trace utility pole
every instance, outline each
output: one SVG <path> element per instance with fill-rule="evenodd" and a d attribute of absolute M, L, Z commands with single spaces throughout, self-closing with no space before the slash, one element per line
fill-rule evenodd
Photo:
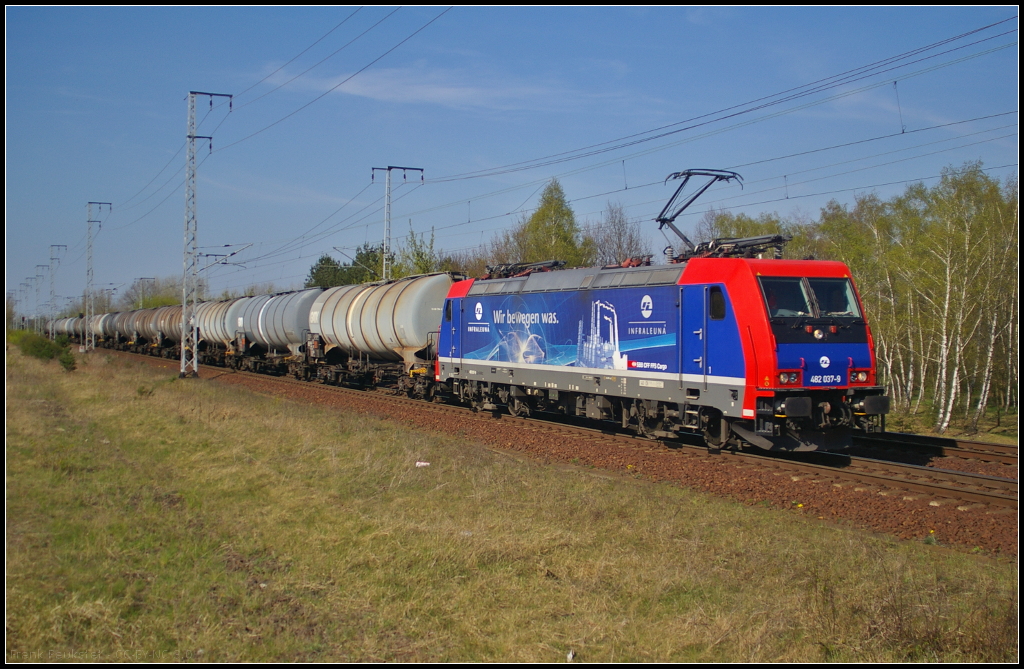
<path fill-rule="evenodd" d="M 144 308 L 145 293 L 145 289 L 146 283 L 151 283 L 155 284 L 156 278 L 154 277 L 142 277 L 135 280 L 137 284 L 138 282 L 140 293 L 140 300 L 138 308 Z"/>
<path fill-rule="evenodd" d="M 36 265 L 36 270 L 38 273 L 41 269 L 44 272 L 36 275 L 37 282 L 36 289 L 37 330 L 38 334 L 42 335 L 45 328 L 45 320 L 41 321 L 38 317 L 38 313 L 41 307 L 40 296 L 40 290 L 46 277 L 45 273 L 49 272 L 50 266 L 48 265 Z"/>
<path fill-rule="evenodd" d="M 214 97 L 228 97 L 230 110 L 232 95 L 191 91 L 189 95 L 187 140 L 186 191 L 184 231 L 184 248 L 182 294 L 182 326 L 180 378 L 191 377 L 198 377 L 198 360 L 197 355 L 198 335 L 195 309 L 198 297 L 198 261 L 196 207 L 196 176 L 195 139 L 208 139 L 212 153 L 212 136 L 196 136 L 195 107 L 196 96 L 209 96 L 211 111 Z"/>
<path fill-rule="evenodd" d="M 59 266 L 60 258 L 60 253 L 65 253 L 67 249 L 67 245 L 50 245 L 50 264 L 51 268 L 50 275 L 50 304 L 49 309 L 51 319 L 55 321 L 57 314 L 57 309 L 55 289 L 55 279 L 56 271 Z M 50 336 L 51 340 L 55 340 L 55 332 L 51 326 Z"/>
<path fill-rule="evenodd" d="M 5 325 L 10 331 L 16 328 L 16 320 L 18 303 L 17 300 L 17 294 L 15 290 L 8 290 L 6 294 L 5 315 Z M 9 322 L 7 319 L 8 315 L 10 318 Z"/>
<path fill-rule="evenodd" d="M 407 171 L 421 171 L 421 184 L 424 179 L 424 170 L 420 168 L 393 166 L 389 166 L 385 168 L 374 167 L 371 171 L 371 181 L 374 180 L 375 172 L 379 170 L 386 172 L 386 190 L 385 223 L 382 257 L 382 280 L 386 281 L 390 280 L 390 265 L 388 257 L 390 242 L 391 218 L 391 171 L 400 169 L 403 170 L 403 180 L 405 180 Z"/>
<path fill-rule="evenodd" d="M 24 323 L 27 310 L 28 296 L 30 287 L 30 283 L 22 282 L 19 285 L 19 294 L 22 298 L 18 301 L 24 306 L 22 316 L 22 325 Z M 29 281 L 27 277 L 25 281 Z"/>
<path fill-rule="evenodd" d="M 38 303 L 39 283 L 42 277 L 36 276 L 25 277 L 28 282 L 28 290 L 27 297 L 29 302 L 32 298 L 32 290 L 34 289 L 36 294 L 34 304 L 33 302 L 32 323 L 31 329 L 34 333 L 37 330 L 39 317 L 38 310 Z"/>
<path fill-rule="evenodd" d="M 97 205 L 99 215 L 102 211 L 103 205 L 108 207 L 108 215 L 113 205 L 108 202 L 88 202 L 87 233 L 87 277 L 83 308 L 85 312 L 85 335 L 83 339 L 86 352 L 95 349 L 95 338 L 90 326 L 91 319 L 94 314 L 93 291 L 93 245 L 92 224 L 96 223 L 101 226 L 101 220 L 93 220 L 92 211 L 93 205 Z"/>

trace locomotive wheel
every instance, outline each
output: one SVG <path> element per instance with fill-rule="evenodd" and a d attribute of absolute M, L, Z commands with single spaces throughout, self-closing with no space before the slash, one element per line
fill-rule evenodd
<path fill-rule="evenodd" d="M 640 400 L 635 400 L 634 407 L 637 434 L 654 440 L 656 437 L 653 433 L 662 429 L 664 426 L 662 421 L 656 417 L 650 415 L 644 402 Z"/>
<path fill-rule="evenodd" d="M 708 418 L 703 434 L 705 443 L 709 449 L 716 452 L 721 450 L 728 443 L 731 431 L 728 423 L 717 411 Z"/>
<path fill-rule="evenodd" d="M 529 405 L 525 402 L 516 397 L 511 397 L 507 405 L 510 414 L 514 416 L 524 417 L 528 417 L 531 411 Z"/>

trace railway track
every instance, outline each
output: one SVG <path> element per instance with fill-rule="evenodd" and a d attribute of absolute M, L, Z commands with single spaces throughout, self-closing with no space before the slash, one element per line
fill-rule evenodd
<path fill-rule="evenodd" d="M 809 471 L 818 473 L 827 472 L 833 477 L 861 482 L 866 484 L 907 490 L 911 494 L 931 496 L 930 504 L 938 506 L 943 504 L 958 503 L 958 507 L 975 503 L 988 504 L 1003 508 L 1018 509 L 1018 481 L 1010 478 L 969 473 L 901 463 L 836 453 L 793 454 L 800 459 L 799 463 Z"/>
<path fill-rule="evenodd" d="M 381 403 L 381 413 L 407 418 L 418 413 L 436 415 L 440 424 L 454 424 L 458 421 L 478 423 L 484 431 L 498 424 L 520 434 L 530 433 L 553 443 L 578 438 L 596 446 L 614 447 L 628 453 L 654 453 L 674 457 L 722 460 L 745 467 L 765 468 L 792 481 L 802 481 L 873 492 L 885 497 L 907 500 L 922 500 L 933 506 L 951 506 L 963 511 L 1003 509 L 1017 511 L 1017 480 L 833 453 L 769 454 L 749 452 L 710 454 L 703 444 L 671 440 L 652 440 L 619 433 L 614 430 L 580 426 L 543 419 L 516 417 L 495 412 L 476 412 L 464 407 L 416 400 L 385 391 L 369 391 L 311 383 L 295 379 L 203 366 L 203 378 L 232 377 L 249 379 L 268 394 L 275 394 L 273 388 L 291 387 L 306 392 L 313 390 L 350 398 L 360 402 L 370 400 Z M 889 446 L 902 442 L 884 438 L 877 441 Z M 645 473 L 656 479 L 667 477 L 649 469 Z M 165 366 L 175 367 L 176 363 L 164 359 Z M 921 448 L 935 448 L 920 440 Z"/>
<path fill-rule="evenodd" d="M 875 435 L 859 435 L 854 437 L 855 443 L 876 448 L 895 448 L 908 452 L 941 457 L 953 457 L 1005 464 L 1014 466 L 1018 466 L 1018 445 L 1010 445 L 899 433 L 882 433 Z"/>

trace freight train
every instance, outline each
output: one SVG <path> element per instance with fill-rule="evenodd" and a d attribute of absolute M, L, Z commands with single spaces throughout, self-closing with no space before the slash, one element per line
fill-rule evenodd
<path fill-rule="evenodd" d="M 556 413 L 617 425 L 655 439 L 701 434 L 710 449 L 835 450 L 848 446 L 852 433 L 882 431 L 890 401 L 877 383 L 873 339 L 848 268 L 841 262 L 776 260 L 783 237 L 726 239 L 695 247 L 680 233 L 688 249 L 665 265 L 651 265 L 648 259 L 619 266 L 562 269 L 557 262 L 495 267 L 482 279 L 439 273 L 360 285 L 313 289 L 198 304 L 199 362 L 360 388 L 386 388 L 429 401 L 444 401 L 521 416 Z M 79 341 L 92 332 L 102 346 L 169 357 L 180 357 L 181 307 L 175 306 L 56 321 L 50 327 Z M 692 171 L 678 175 L 722 178 L 712 171 Z M 668 225 L 686 205 L 658 219 Z"/>

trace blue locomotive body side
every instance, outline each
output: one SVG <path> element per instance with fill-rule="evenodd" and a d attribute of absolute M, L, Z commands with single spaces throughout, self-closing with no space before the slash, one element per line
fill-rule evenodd
<path fill-rule="evenodd" d="M 499 284 L 477 282 L 472 295 L 450 295 L 440 330 L 438 380 L 446 382 L 459 379 L 486 382 L 508 383 L 512 374 L 517 385 L 682 403 L 688 393 L 703 392 L 706 400 L 719 404 L 726 415 L 739 416 L 746 384 L 745 361 L 736 317 L 724 285 L 681 286 L 676 283 L 625 287 L 489 294 L 486 286 Z M 710 309 L 710 292 L 718 292 L 717 309 Z"/>
<path fill-rule="evenodd" d="M 467 361 L 492 361 L 544 366 L 618 370 L 639 369 L 672 374 L 679 374 L 678 319 L 674 286 L 655 287 L 467 297 L 461 300 L 462 329 L 457 356 Z"/>

